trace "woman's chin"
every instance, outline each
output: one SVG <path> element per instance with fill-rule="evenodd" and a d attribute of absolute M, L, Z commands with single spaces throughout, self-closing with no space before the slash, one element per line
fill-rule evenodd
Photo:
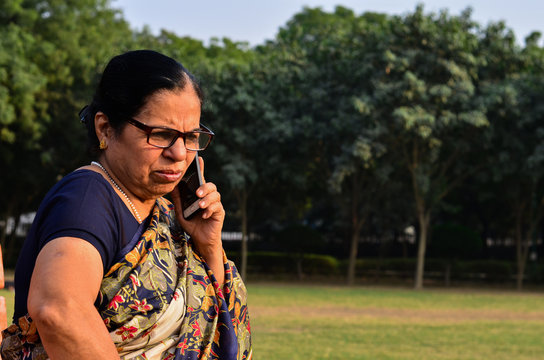
<path fill-rule="evenodd" d="M 178 184 L 176 183 L 169 183 L 167 184 L 158 184 L 148 189 L 152 189 L 151 190 L 148 194 L 148 198 L 151 200 L 155 200 L 160 197 L 164 196 L 172 192 L 176 186 Z"/>

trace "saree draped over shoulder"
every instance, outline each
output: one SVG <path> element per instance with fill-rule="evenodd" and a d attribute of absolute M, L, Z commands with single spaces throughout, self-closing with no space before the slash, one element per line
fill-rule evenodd
<path fill-rule="evenodd" d="M 122 359 L 155 359 L 159 360 L 176 359 L 234 359 L 239 360 L 252 358 L 250 326 L 246 300 L 246 289 L 233 263 L 224 257 L 225 275 L 225 284 L 220 286 L 206 263 L 194 252 L 190 241 L 173 220 L 173 206 L 161 197 L 156 203 L 149 226 L 139 239 L 135 247 L 126 254 L 123 259 L 110 268 L 102 281 L 97 308 Z M 4 360 L 19 359 L 48 359 L 31 319 L 25 316 L 2 332 L 3 337 L 1 353 Z"/>

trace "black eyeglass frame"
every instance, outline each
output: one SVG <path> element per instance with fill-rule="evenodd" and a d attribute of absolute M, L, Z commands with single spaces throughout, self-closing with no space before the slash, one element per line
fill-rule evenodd
<path fill-rule="evenodd" d="M 145 132 L 147 136 L 147 143 L 152 146 L 163 149 L 166 149 L 170 147 L 181 137 L 187 150 L 192 151 L 202 151 L 206 149 L 215 135 L 213 131 L 204 125 L 200 123 L 200 128 L 201 129 L 187 132 L 182 132 L 168 127 L 160 126 L 155 127 L 149 126 L 135 119 L 131 118 L 126 119 L 127 122 Z M 153 130 L 159 129 L 171 131 L 177 133 L 177 136 L 175 136 L 169 145 L 165 146 L 156 145 L 149 142 L 149 138 Z M 209 139 L 206 145 L 201 149 L 193 149 L 187 148 L 185 139 L 187 135 L 192 133 L 200 133 L 208 135 Z"/>

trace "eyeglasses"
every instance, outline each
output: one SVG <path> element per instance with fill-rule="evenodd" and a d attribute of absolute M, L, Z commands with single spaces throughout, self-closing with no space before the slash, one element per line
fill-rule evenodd
<path fill-rule="evenodd" d="M 165 127 L 152 127 L 144 124 L 134 119 L 130 118 L 125 121 L 147 133 L 147 143 L 156 147 L 165 149 L 171 147 L 180 136 L 183 139 L 186 149 L 190 151 L 200 151 L 205 150 L 215 135 L 212 130 L 203 125 L 199 125 L 201 129 L 187 132 L 181 132 L 177 130 Z"/>

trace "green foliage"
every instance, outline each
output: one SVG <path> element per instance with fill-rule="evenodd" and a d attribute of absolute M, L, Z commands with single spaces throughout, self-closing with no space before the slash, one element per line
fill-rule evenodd
<path fill-rule="evenodd" d="M 488 281 L 500 281 L 508 283 L 512 281 L 513 270 L 514 268 L 512 263 L 507 261 L 491 260 L 458 260 L 453 263 L 451 271 L 452 279 L 471 282 Z M 413 258 L 387 258 L 381 259 L 371 258 L 357 259 L 356 272 L 357 278 L 362 279 L 384 278 L 401 279 L 411 278 L 416 264 L 417 260 Z M 448 264 L 449 259 L 430 258 L 425 261 L 426 268 L 425 269 L 430 279 L 442 279 Z M 533 283 L 539 283 L 539 270 L 541 267 L 536 266 L 533 274 L 528 280 Z M 338 263 L 340 273 L 347 267 L 347 261 L 342 261 Z"/>
<path fill-rule="evenodd" d="M 367 278 L 373 276 L 382 276 L 389 273 L 400 278 L 408 277 L 412 277 L 413 271 L 416 267 L 417 259 L 411 258 L 387 258 L 381 259 L 366 258 L 362 259 L 358 259 L 356 265 L 356 273 L 359 278 Z M 445 268 L 445 264 L 444 261 L 437 259 L 427 259 L 426 264 L 426 271 L 431 272 L 443 272 Z M 347 268 L 347 263 L 343 262 L 339 265 Z"/>
<path fill-rule="evenodd" d="M 518 45 L 512 32 L 502 21 L 482 27 L 471 19 L 471 8 L 458 15 L 425 12 L 422 5 L 401 16 L 372 13 L 357 14 L 341 5 L 330 13 L 318 8 L 304 8 L 279 29 L 276 38 L 255 48 L 226 38 L 213 40 L 208 44 L 164 30 L 154 36 L 148 28 L 133 30 L 108 0 L 47 1 L 29 0 L 4 0 L 0 5 L 0 164 L 4 170 L 0 185 L 6 195 L 0 201 L 1 217 L 35 209 L 40 198 L 56 179 L 89 160 L 84 155 L 85 132 L 75 114 L 90 99 L 101 70 L 110 57 L 128 49 L 151 48 L 176 58 L 199 77 L 207 95 L 202 120 L 218 133 L 213 145 L 206 153 L 206 174 L 219 185 L 228 214 L 227 227 L 242 227 L 245 234 L 256 229 L 280 229 L 291 223 L 308 223 L 331 239 L 348 241 L 351 265 L 355 266 L 361 234 L 383 236 L 418 222 L 421 268 L 426 246 L 426 231 L 452 208 L 462 215 L 469 205 L 456 195 L 470 191 L 479 207 L 477 217 L 482 223 L 472 227 L 504 237 L 515 236 L 521 245 L 517 257 L 522 278 L 529 240 L 536 238 L 544 213 L 544 107 L 540 98 L 544 90 L 544 49 L 539 46 L 540 33 L 528 35 L 524 47 Z M 457 239 L 475 238 L 456 229 L 434 230 L 433 247 L 458 258 L 477 251 L 475 242 L 450 241 L 454 233 Z M 306 252 L 312 243 L 310 234 L 284 235 L 293 253 Z M 302 267 L 308 274 L 338 267 L 332 262 L 321 264 L 303 257 Z M 403 260 L 378 266 L 410 272 L 416 266 Z M 442 271 L 443 261 L 431 262 L 424 269 Z M 467 226 L 466 219 L 455 220 Z"/>
<path fill-rule="evenodd" d="M 487 261 L 472 261 L 457 263 L 454 270 L 460 278 L 479 279 L 485 279 L 493 281 L 508 281 L 513 273 L 513 267 L 511 263 L 500 261 L 489 260 Z"/>
<path fill-rule="evenodd" d="M 453 263 L 451 271 L 451 276 L 453 280 L 470 283 L 475 282 L 495 282 L 499 281 L 505 284 L 511 284 L 513 279 L 514 267 L 511 262 L 494 260 L 475 260 L 463 261 L 458 260 Z M 356 279 L 361 280 L 384 279 L 409 279 L 413 277 L 413 272 L 417 262 L 415 258 L 363 258 L 356 261 Z M 248 252 L 248 259 L 249 273 L 252 279 L 269 278 L 278 279 L 286 275 L 296 275 L 298 271 L 297 267 L 298 257 L 291 253 L 277 252 Z M 333 279 L 337 276 L 345 273 L 348 265 L 347 260 L 340 260 L 328 255 L 313 254 L 309 252 L 302 255 L 302 271 L 304 275 L 326 277 Z M 448 264 L 448 259 L 430 258 L 426 260 L 426 270 L 429 279 L 442 280 Z M 542 266 L 536 265 L 532 271 L 531 275 L 527 280 L 535 285 L 544 274 Z M 240 261 L 238 252 L 228 252 L 228 257 L 238 265 Z"/>
<path fill-rule="evenodd" d="M 308 253 L 310 254 L 305 254 L 302 260 L 302 268 L 305 274 L 310 275 L 322 275 L 329 276 L 338 274 L 338 260 L 331 256 L 315 254 Z"/>
<path fill-rule="evenodd" d="M 32 59 L 36 54 L 39 45 L 34 37 L 15 24 L 12 24 L 6 27 L 0 28 L 0 48 L 4 51 L 0 52 L 0 112 L 2 116 L 0 120 L 0 140 L 2 144 L 13 144 L 17 142 L 17 146 L 22 146 L 26 149 L 32 149 L 36 147 L 36 141 L 41 137 L 45 130 L 45 123 L 38 120 L 44 116 L 43 109 L 45 105 L 41 98 L 46 82 L 46 78 Z M 2 155 L 7 156 L 13 155 L 12 151 L 3 148 Z"/>
<path fill-rule="evenodd" d="M 67 2 L 53 0 L 47 1 L 30 1 L 8 0 L 2 2 L 0 14 L 0 109 L 0 165 L 3 170 L 0 185 L 4 195 L 0 201 L 0 217 L 4 220 L 11 216 L 17 219 L 23 213 L 35 210 L 44 194 L 60 177 L 80 166 L 85 161 L 85 130 L 77 118 L 77 112 L 90 98 L 100 70 L 107 58 L 125 48 L 131 36 L 127 23 L 119 16 L 119 12 L 111 9 L 107 0 L 82 0 Z M 6 236 L 4 228 L 0 240 L 6 258 L 15 259 L 19 245 L 14 232 Z"/>
<path fill-rule="evenodd" d="M 249 274 L 256 276 L 257 274 L 274 276 L 290 274 L 290 275 L 297 274 L 297 264 L 298 258 L 289 253 L 277 252 L 248 252 L 248 258 Z M 329 276 L 336 275 L 338 270 L 338 260 L 331 256 L 308 253 L 302 255 L 302 269 L 304 274 L 309 275 L 322 275 Z M 240 264 L 239 253 L 229 253 L 228 255 L 235 263 Z"/>

